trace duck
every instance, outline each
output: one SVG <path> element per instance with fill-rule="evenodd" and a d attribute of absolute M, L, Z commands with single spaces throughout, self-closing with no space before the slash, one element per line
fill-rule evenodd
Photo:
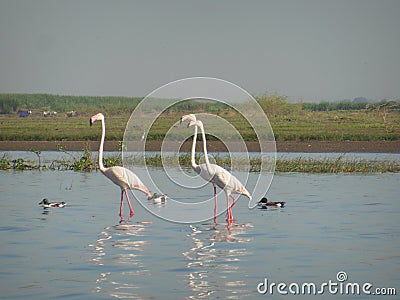
<path fill-rule="evenodd" d="M 64 202 L 48 202 L 50 201 L 46 198 L 45 198 L 38 204 L 41 205 L 45 208 L 55 207 L 59 207 L 62 208 L 66 206 L 66 203 Z"/>
<path fill-rule="evenodd" d="M 155 193 L 153 193 L 153 195 L 148 197 L 148 200 L 153 200 L 153 203 L 157 204 L 158 203 L 165 203 L 167 198 L 167 195 Z"/>
<path fill-rule="evenodd" d="M 265 197 L 264 197 L 256 204 L 258 205 L 260 209 L 267 209 L 268 206 L 277 207 L 281 207 L 283 208 L 285 204 L 285 202 L 271 202 Z"/>

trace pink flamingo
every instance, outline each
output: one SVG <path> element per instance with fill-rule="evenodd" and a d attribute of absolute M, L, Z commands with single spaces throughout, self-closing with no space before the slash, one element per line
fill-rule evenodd
<path fill-rule="evenodd" d="M 116 166 L 105 168 L 103 164 L 103 149 L 105 137 L 105 118 L 102 113 L 98 113 L 90 118 L 90 127 L 96 121 L 101 120 L 102 126 L 102 135 L 99 149 L 98 158 L 98 162 L 100 170 L 104 175 L 121 188 L 121 195 L 120 210 L 119 217 L 123 218 L 122 212 L 123 204 L 123 197 L 125 193 L 125 195 L 129 206 L 130 212 L 130 218 L 134 217 L 134 211 L 131 204 L 127 191 L 127 189 L 134 190 L 138 190 L 144 193 L 148 196 L 148 200 L 152 198 L 152 194 L 148 189 L 135 174 L 131 171 L 125 168 L 120 166 Z"/>
<path fill-rule="evenodd" d="M 192 146 L 191 157 L 191 164 L 193 169 L 204 179 L 212 183 L 214 187 L 214 223 L 217 219 L 217 208 L 216 185 L 225 191 L 227 203 L 227 220 L 229 224 L 233 221 L 232 208 L 236 204 L 237 200 L 231 193 L 241 194 L 247 197 L 251 200 L 252 198 L 250 194 L 241 182 L 233 175 L 223 168 L 215 164 L 210 164 L 207 152 L 205 133 L 203 123 L 199 120 L 197 120 L 195 114 L 183 115 L 180 122 L 182 122 L 188 119 L 190 120 L 188 127 L 195 125 L 195 128 Z M 206 163 L 198 165 L 195 160 L 195 153 L 197 133 L 197 127 L 200 127 L 202 133 L 203 147 L 204 154 Z M 234 199 L 231 206 L 229 198 Z"/>

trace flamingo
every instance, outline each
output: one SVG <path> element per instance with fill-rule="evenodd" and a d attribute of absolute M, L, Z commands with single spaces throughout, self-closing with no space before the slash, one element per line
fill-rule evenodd
<path fill-rule="evenodd" d="M 134 211 L 131 204 L 127 191 L 128 189 L 133 190 L 138 190 L 144 193 L 148 196 L 148 199 L 152 199 L 152 195 L 148 188 L 144 185 L 140 179 L 131 171 L 125 168 L 120 166 L 116 166 L 105 168 L 103 164 L 103 149 L 105 137 L 105 118 L 102 113 L 98 113 L 90 118 L 90 127 L 96 121 L 100 120 L 102 124 L 102 135 L 100 144 L 99 149 L 98 158 L 98 162 L 100 170 L 103 174 L 115 184 L 119 186 L 121 189 L 120 212 L 119 215 L 123 220 L 122 207 L 123 209 L 123 198 L 124 194 L 125 194 L 130 211 L 130 218 L 134 217 Z"/>
<path fill-rule="evenodd" d="M 232 209 L 238 200 L 231 193 L 240 194 L 248 197 L 251 201 L 252 197 L 243 184 L 232 174 L 223 168 L 215 164 L 210 164 L 207 153 L 206 140 L 203 122 L 197 119 L 194 114 L 181 116 L 181 123 L 189 118 L 190 121 L 188 126 L 195 126 L 191 155 L 191 164 L 193 169 L 204 179 L 212 183 L 214 188 L 214 223 L 217 219 L 217 207 L 216 186 L 217 186 L 225 191 L 227 203 L 227 219 L 228 223 L 231 223 L 233 219 L 232 213 Z M 200 127 L 202 135 L 203 145 L 203 149 L 206 163 L 198 165 L 195 160 L 195 152 L 197 133 L 197 127 Z M 231 206 L 229 197 L 234 200 Z"/>

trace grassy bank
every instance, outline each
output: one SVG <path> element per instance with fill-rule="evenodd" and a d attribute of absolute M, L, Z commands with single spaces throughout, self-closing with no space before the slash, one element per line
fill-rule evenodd
<path fill-rule="evenodd" d="M 101 132 L 97 127 L 90 128 L 88 120 L 90 116 L 98 112 L 103 112 L 107 119 L 107 140 L 122 140 L 126 124 L 132 112 L 141 98 L 111 97 L 83 97 L 48 95 L 10 95 L 0 94 L 0 141 L 19 141 L 23 140 L 32 141 L 86 141 L 99 140 Z M 327 106 L 321 105 L 311 105 L 301 102 L 294 104 L 288 103 L 285 97 L 274 94 L 256 97 L 258 103 L 267 115 L 271 124 L 277 141 L 308 141 L 312 140 L 327 141 L 367 141 L 400 140 L 400 103 L 391 101 L 374 104 L 331 103 Z M 209 101 L 185 101 L 160 112 L 158 107 L 149 108 L 160 114 L 147 135 L 147 140 L 162 140 L 169 128 L 178 121 L 182 114 L 191 112 L 196 113 L 204 112 L 219 115 L 235 126 L 245 141 L 256 141 L 256 135 L 247 121 L 233 109 L 223 104 Z M 25 118 L 19 118 L 17 113 L 18 109 L 32 109 L 32 114 Z M 42 111 L 58 109 L 58 115 L 53 117 L 44 117 Z M 78 117 L 67 117 L 66 112 L 71 109 L 79 111 Z M 326 111 L 320 111 L 325 107 Z"/>
<path fill-rule="evenodd" d="M 389 112 L 385 123 L 381 116 L 376 112 L 367 113 L 363 111 L 339 111 L 319 112 L 302 111 L 288 115 L 268 116 L 277 141 L 305 141 L 309 140 L 360 141 L 400 140 L 400 113 L 396 111 Z M 52 117 L 32 116 L 25 118 L 20 118 L 14 115 L 0 115 L 0 140 L 20 140 L 49 141 L 100 140 L 101 131 L 95 127 L 91 128 L 88 121 L 91 114 L 70 118 L 63 116 Z M 161 140 L 169 128 L 178 121 L 182 113 L 174 112 L 161 115 L 146 136 L 148 140 Z M 131 114 L 126 112 L 122 114 L 107 114 L 107 140 L 122 140 L 126 124 Z M 251 141 L 256 139 L 255 133 L 244 120 L 229 114 L 222 116 L 238 129 L 244 140 Z"/>

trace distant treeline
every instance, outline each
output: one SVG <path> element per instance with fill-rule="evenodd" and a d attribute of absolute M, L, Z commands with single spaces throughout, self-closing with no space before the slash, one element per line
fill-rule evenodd
<path fill-rule="evenodd" d="M 133 111 L 137 105 L 143 98 L 139 97 L 91 96 L 69 96 L 46 94 L 0 94 L 0 113 L 5 114 L 9 114 L 16 113 L 20 110 L 31 110 L 35 112 L 46 111 L 56 111 L 60 113 L 64 113 L 73 110 L 82 113 L 91 112 L 95 109 L 112 114 Z M 369 108 L 378 107 L 390 101 L 384 100 L 379 102 L 357 101 L 353 101 L 347 100 L 336 102 L 304 103 L 300 101 L 297 103 L 289 103 L 288 97 L 276 94 L 264 94 L 255 98 L 265 112 L 273 115 L 288 114 L 302 110 L 317 111 L 358 110 Z M 185 100 L 167 109 L 172 112 L 179 111 L 205 111 L 216 114 L 228 108 L 225 104 L 211 101 L 201 101 Z M 399 105 L 392 106 L 392 109 L 399 109 L 400 102 L 396 100 Z M 161 109 L 162 105 L 152 108 L 156 110 Z"/>
<path fill-rule="evenodd" d="M 20 110 L 45 111 L 56 111 L 61 113 L 74 110 L 75 111 L 84 112 L 89 109 L 96 108 L 104 110 L 113 113 L 130 110 L 138 104 L 142 98 L 119 97 L 81 96 L 69 96 L 45 94 L 0 94 L 0 112 L 4 114 L 16 113 Z"/>
<path fill-rule="evenodd" d="M 5 114 L 11 114 L 16 113 L 21 110 L 44 111 L 56 111 L 59 113 L 63 113 L 74 110 L 82 113 L 92 111 L 96 109 L 112 114 L 123 112 L 129 112 L 133 111 L 143 98 L 137 97 L 80 96 L 68 96 L 45 94 L 0 94 L 0 113 Z M 166 110 L 173 112 L 184 110 L 201 111 L 207 111 L 211 113 L 217 113 L 227 108 L 225 104 L 209 101 L 198 101 L 184 100 Z M 160 102 L 160 105 L 155 104 L 151 109 L 160 110 L 165 107 Z"/>
<path fill-rule="evenodd" d="M 383 100 L 379 102 L 355 102 L 348 100 L 343 100 L 345 101 L 335 102 L 331 102 L 309 103 L 303 103 L 303 109 L 313 111 L 326 111 L 349 110 L 360 110 L 369 108 L 378 107 L 385 104 L 389 102 L 388 100 Z"/>

